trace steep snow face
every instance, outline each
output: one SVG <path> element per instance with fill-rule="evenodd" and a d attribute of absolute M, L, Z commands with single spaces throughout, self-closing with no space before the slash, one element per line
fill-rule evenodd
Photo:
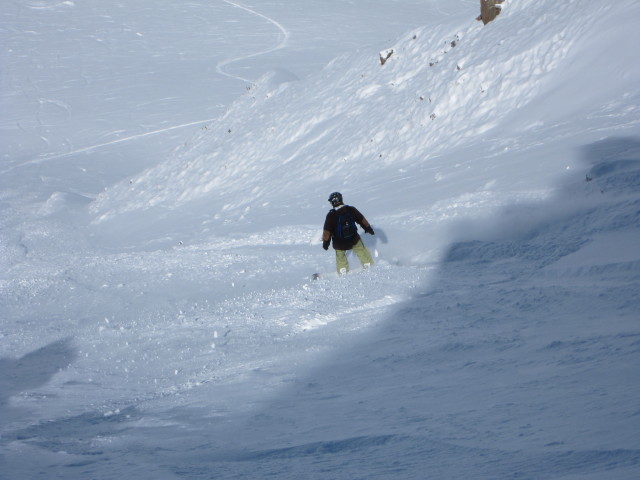
<path fill-rule="evenodd" d="M 621 111 L 620 105 L 634 105 L 639 91 L 631 82 L 622 81 L 618 90 L 603 89 L 602 72 L 624 69 L 627 78 L 636 78 L 637 67 L 629 65 L 626 54 L 600 55 L 604 45 L 635 43 L 616 28 L 620 19 L 632 17 L 639 7 L 631 1 L 595 11 L 579 2 L 506 2 L 500 21 L 485 27 L 465 14 L 443 24 L 409 31 L 391 46 L 394 53 L 382 67 L 374 51 L 362 51 L 337 58 L 319 74 L 301 82 L 290 82 L 277 73 L 268 74 L 256 83 L 219 120 L 205 126 L 165 162 L 105 192 L 91 205 L 98 224 L 117 218 L 118 213 L 156 211 L 148 217 L 163 217 L 175 210 L 197 211 L 194 202 L 207 202 L 213 217 L 233 218 L 247 227 L 272 211 L 294 205 L 292 213 L 302 219 L 310 216 L 329 190 L 350 190 L 354 201 L 373 201 L 377 209 L 384 209 L 394 195 L 392 216 L 410 214 L 409 208 L 428 208 L 436 201 L 442 202 L 442 179 L 457 175 L 458 182 L 447 182 L 447 201 L 458 205 L 471 194 L 475 201 L 490 203 L 495 188 L 517 190 L 513 195 L 536 196 L 576 160 L 566 151 L 562 156 L 537 154 L 534 162 L 527 152 L 561 142 L 566 148 L 584 142 L 584 132 L 602 128 L 602 123 L 590 121 L 616 111 L 615 128 L 634 123 L 638 115 L 634 106 Z M 485 185 L 465 183 L 463 171 L 484 170 Z M 513 185 L 500 185 L 500 175 L 485 171 L 505 168 Z M 599 102 L 584 102 L 584 93 L 593 91 Z M 579 138 L 566 139 L 580 121 Z M 599 63 L 586 67 L 583 62 L 595 55 Z M 557 108 L 558 95 L 562 95 L 562 109 Z M 534 173 L 546 171 L 544 178 Z"/>
<path fill-rule="evenodd" d="M 6 190 L 21 182 L 20 176 L 42 177 L 40 182 L 31 184 L 31 193 L 40 199 L 65 188 L 55 183 L 59 162 L 73 163 L 77 171 L 72 180 L 74 191 L 93 198 L 102 189 L 163 160 L 195 130 L 221 116 L 227 106 L 243 92 L 246 85 L 272 69 L 285 70 L 290 78 L 304 78 L 320 69 L 342 49 L 350 50 L 373 42 L 390 41 L 403 31 L 423 23 L 417 12 L 427 15 L 436 9 L 443 18 L 451 15 L 452 6 L 438 7 L 416 0 L 407 0 L 400 6 L 377 0 L 363 0 L 357 4 L 334 0 L 315 5 L 292 5 L 287 1 L 274 1 L 257 8 L 237 2 L 195 2 L 162 5 L 144 1 L 132 6 L 122 2 L 89 0 L 81 2 L 65 1 L 4 2 L 0 14 L 4 49 L 0 52 L 3 74 L 0 78 L 0 144 L 1 174 L 6 180 Z M 359 10 L 367 9 L 371 14 L 363 16 Z M 64 173 L 68 179 L 72 169 Z"/>

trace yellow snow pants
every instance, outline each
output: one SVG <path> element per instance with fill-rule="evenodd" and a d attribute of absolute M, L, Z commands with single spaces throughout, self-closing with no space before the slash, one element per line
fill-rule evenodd
<path fill-rule="evenodd" d="M 363 268 L 367 268 L 373 265 L 373 261 L 369 251 L 360 239 L 352 248 L 353 252 L 357 255 Z M 336 256 L 336 261 L 338 274 L 343 274 L 349 272 L 349 267 L 346 250 L 335 250 Z"/>

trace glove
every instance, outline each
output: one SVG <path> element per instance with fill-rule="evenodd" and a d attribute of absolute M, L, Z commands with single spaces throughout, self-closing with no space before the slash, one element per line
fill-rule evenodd
<path fill-rule="evenodd" d="M 323 242 L 323 248 L 324 250 L 328 250 L 330 243 L 330 241 L 328 240 Z"/>
<path fill-rule="evenodd" d="M 367 226 L 369 227 L 365 228 L 365 232 L 371 235 L 375 235 L 375 233 L 371 226 Z"/>

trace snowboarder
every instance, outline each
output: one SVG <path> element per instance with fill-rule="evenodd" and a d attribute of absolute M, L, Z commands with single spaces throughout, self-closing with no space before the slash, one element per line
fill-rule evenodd
<path fill-rule="evenodd" d="M 351 250 L 358 256 L 363 268 L 369 268 L 373 263 L 370 253 L 362 241 L 358 233 L 356 223 L 360 225 L 366 233 L 373 235 L 375 234 L 371 226 L 364 216 L 354 206 L 344 205 L 341 193 L 333 191 L 328 200 L 333 207 L 327 214 L 324 225 L 323 238 L 323 248 L 327 251 L 332 240 L 336 255 L 336 262 L 338 274 L 346 274 L 349 269 L 346 251 Z"/>

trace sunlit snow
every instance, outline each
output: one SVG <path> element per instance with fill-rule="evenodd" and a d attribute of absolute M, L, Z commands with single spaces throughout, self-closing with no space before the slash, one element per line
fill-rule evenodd
<path fill-rule="evenodd" d="M 394 479 L 637 479 L 640 475 L 640 66 L 637 61 L 639 3 L 633 0 L 613 2 L 506 0 L 498 18 L 484 27 L 476 0 L 201 2 L 7 0 L 0 11 L 0 479 L 229 479 L 233 478 Z M 354 257 L 350 274 L 338 277 L 333 252 L 321 249 L 321 229 L 334 190 L 365 214 L 377 235 L 361 234 L 377 263 L 363 271 Z"/>

